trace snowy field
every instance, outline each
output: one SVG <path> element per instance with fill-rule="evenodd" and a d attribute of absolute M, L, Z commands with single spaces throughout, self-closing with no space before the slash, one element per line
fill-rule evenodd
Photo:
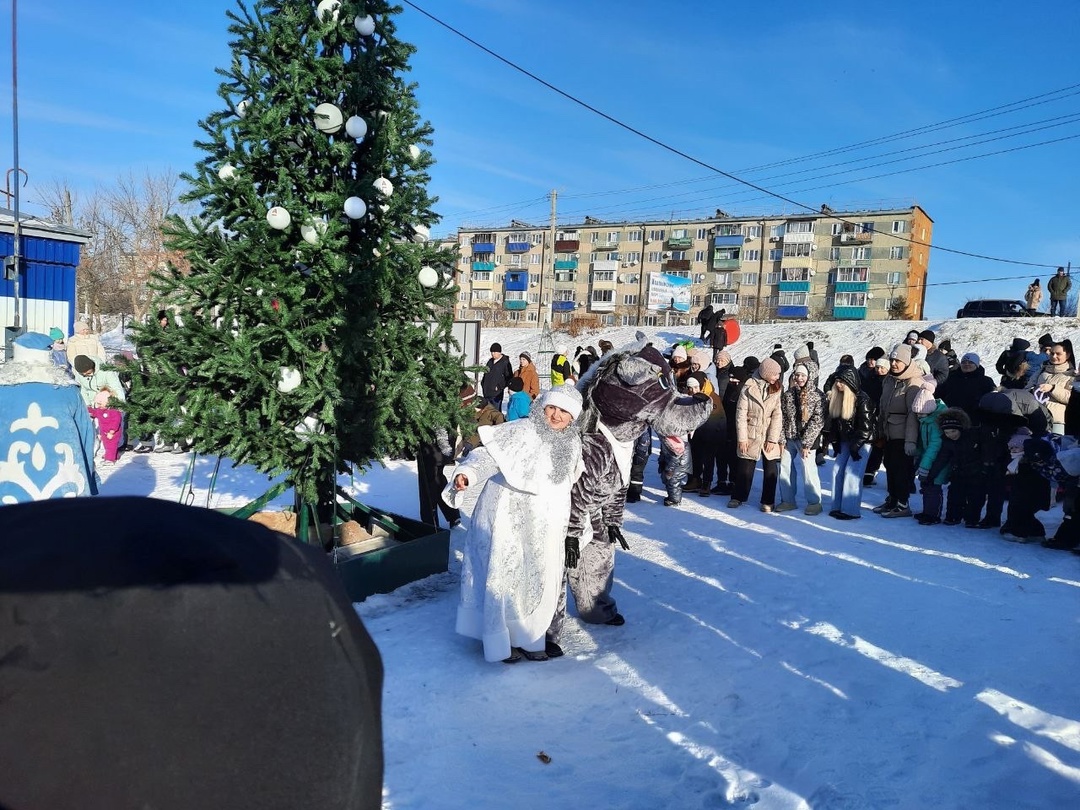
<path fill-rule="evenodd" d="M 865 493 L 863 520 L 845 523 L 795 512 L 765 515 L 750 507 L 727 511 L 726 498 L 686 495 L 680 508 L 666 508 L 653 456 L 642 502 L 628 506 L 625 533 L 632 549 L 618 556 L 615 595 L 628 622 L 621 628 L 568 623 L 562 659 L 509 665 L 484 663 L 479 643 L 453 634 L 457 561 L 464 532 L 455 531 L 451 570 L 356 606 L 385 659 L 385 807 L 394 810 L 442 808 L 799 808 L 830 809 L 1062 808 L 1080 806 L 1080 557 L 1064 552 L 1006 542 L 993 530 L 919 526 L 911 519 L 884 520 L 868 511 L 884 499 L 884 472 Z M 212 495 L 208 490 L 213 460 L 198 458 L 191 491 L 182 491 L 188 456 L 128 454 L 103 473 L 103 495 L 139 494 L 214 506 L 238 505 L 265 491 L 267 482 L 249 469 L 223 466 Z M 747 326 L 732 355 L 766 357 L 776 341 L 791 353 L 798 343 L 814 340 L 826 375 L 844 351 L 855 355 L 902 339 L 910 323 L 862 323 Z M 1076 319 L 964 320 L 914 326 L 934 329 L 960 353 L 975 350 L 988 368 L 1013 337 L 1076 337 Z M 346 483 L 365 502 L 408 515 L 416 515 L 415 469 L 409 462 L 390 462 Z M 483 346 L 498 339 L 508 355 L 540 349 L 537 332 L 496 328 L 482 333 Z M 630 340 L 631 328 L 566 339 L 570 346 Z M 696 327 L 645 330 L 661 346 L 697 334 Z M 1039 515 L 1051 535 L 1062 517 L 1057 508 Z M 822 471 L 823 490 L 831 490 L 831 460 Z"/>

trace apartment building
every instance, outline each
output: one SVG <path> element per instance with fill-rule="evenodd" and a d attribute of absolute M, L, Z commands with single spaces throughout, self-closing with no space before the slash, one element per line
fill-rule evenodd
<path fill-rule="evenodd" d="M 886 319 L 894 299 L 905 297 L 910 318 L 923 317 L 933 221 L 918 205 L 902 209 L 835 212 L 823 206 L 821 212 L 785 216 L 727 217 L 665 222 L 604 222 L 591 218 L 575 225 L 560 225 L 556 231 L 515 222 L 509 227 L 458 231 L 459 262 L 455 276 L 460 289 L 455 315 L 460 319 L 479 319 L 490 325 L 538 325 L 550 317 L 555 326 L 579 319 L 595 325 L 659 325 L 689 320 L 706 304 L 725 309 L 747 323 L 787 319 L 818 320 Z"/>

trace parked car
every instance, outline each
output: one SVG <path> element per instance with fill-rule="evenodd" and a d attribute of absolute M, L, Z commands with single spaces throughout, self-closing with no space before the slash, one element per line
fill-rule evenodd
<path fill-rule="evenodd" d="M 1027 310 L 1024 303 L 1018 300 L 998 299 L 980 299 L 967 302 L 957 313 L 956 318 L 989 317 L 1028 317 L 1041 315 L 1045 313 L 1032 313 Z"/>

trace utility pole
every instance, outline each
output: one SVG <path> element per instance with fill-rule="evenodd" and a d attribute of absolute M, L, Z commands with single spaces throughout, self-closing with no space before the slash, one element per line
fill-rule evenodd
<path fill-rule="evenodd" d="M 755 300 L 754 315 L 754 324 L 760 323 L 760 306 L 764 269 L 764 259 L 766 247 L 765 230 L 766 232 L 766 219 L 761 220 L 760 248 L 759 253 L 759 270 L 757 280 L 757 291 Z"/>
<path fill-rule="evenodd" d="M 545 309 L 543 302 L 543 287 L 544 277 L 548 275 L 549 269 L 553 285 L 555 276 L 554 262 L 557 254 L 555 247 L 557 228 L 557 190 L 552 189 L 550 193 L 550 217 L 548 238 L 551 246 L 550 255 L 550 265 L 545 261 L 542 265 L 540 291 L 541 310 Z M 554 286 L 551 291 L 546 308 L 545 323 L 549 329 L 552 321 L 554 294 Z"/>
<path fill-rule="evenodd" d="M 13 338 L 19 335 L 21 324 L 20 302 L 21 256 L 22 252 L 19 184 L 18 180 L 20 171 L 19 154 L 17 46 L 17 0 L 12 0 L 12 110 L 13 132 L 13 156 L 15 181 L 13 199 L 13 212 L 14 216 L 13 231 L 13 254 L 14 272 L 13 285 L 14 299 Z"/>
<path fill-rule="evenodd" d="M 636 326 L 640 327 L 642 324 L 642 310 L 644 302 L 644 286 L 645 274 L 644 270 L 645 260 L 645 251 L 647 242 L 646 237 L 646 223 L 641 223 L 641 252 L 639 264 L 640 271 L 638 275 L 639 279 L 637 302 L 637 321 Z"/>

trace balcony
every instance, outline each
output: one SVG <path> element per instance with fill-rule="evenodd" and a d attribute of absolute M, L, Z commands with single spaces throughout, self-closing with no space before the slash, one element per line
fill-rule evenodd
<path fill-rule="evenodd" d="M 565 288 L 566 286 L 573 287 L 576 283 L 576 271 L 569 271 L 567 272 L 556 272 L 555 274 L 554 281 L 557 287 L 561 285 Z"/>
<path fill-rule="evenodd" d="M 692 237 L 669 237 L 666 242 L 666 246 L 668 250 L 685 250 L 693 248 L 694 241 Z"/>
<path fill-rule="evenodd" d="M 715 247 L 734 247 L 741 246 L 746 241 L 741 234 L 733 234 L 731 235 L 718 235 L 713 238 L 713 243 Z"/>
<path fill-rule="evenodd" d="M 789 318 L 806 319 L 809 315 L 809 306 L 805 305 L 787 305 L 785 306 L 778 306 L 776 311 L 779 318 Z"/>
<path fill-rule="evenodd" d="M 552 312 L 573 312 L 576 308 L 576 302 L 572 300 L 570 301 L 556 301 L 552 302 Z"/>
<path fill-rule="evenodd" d="M 556 260 L 554 263 L 554 271 L 575 271 L 578 266 L 578 262 L 575 258 L 574 260 Z"/>
<path fill-rule="evenodd" d="M 784 236 L 784 240 L 786 244 L 799 244 L 814 243 L 815 239 L 815 234 L 811 231 L 807 232 L 787 232 Z"/>
<path fill-rule="evenodd" d="M 614 300 L 608 301 L 600 301 L 590 300 L 589 305 L 589 310 L 592 312 L 612 312 L 615 308 L 615 304 Z"/>
<path fill-rule="evenodd" d="M 515 272 L 509 272 L 505 275 L 504 284 L 504 289 L 508 291 L 519 292 L 525 291 L 528 287 L 528 274 L 523 271 L 517 271 Z"/>
<path fill-rule="evenodd" d="M 618 251 L 619 247 L 619 242 L 615 241 L 610 241 L 604 240 L 592 244 L 592 251 L 597 252 L 609 252 Z"/>
<path fill-rule="evenodd" d="M 474 273 L 479 272 L 493 272 L 495 269 L 495 262 L 473 262 L 471 265 L 471 269 Z"/>
<path fill-rule="evenodd" d="M 863 232 L 844 232 L 838 235 L 840 243 L 845 244 L 864 244 L 872 242 L 873 232 Z"/>
<path fill-rule="evenodd" d="M 838 319 L 851 320 L 866 320 L 866 306 L 838 306 L 833 308 L 833 316 Z"/>
<path fill-rule="evenodd" d="M 472 242 L 472 254 L 495 253 L 495 242 Z"/>
<path fill-rule="evenodd" d="M 714 257 L 712 263 L 712 268 L 715 270 L 737 270 L 740 266 L 741 262 L 741 258 L 724 258 Z"/>
<path fill-rule="evenodd" d="M 506 242 L 506 252 L 510 253 L 519 254 L 528 252 L 532 246 L 530 242 Z"/>
<path fill-rule="evenodd" d="M 859 292 L 869 292 L 869 283 L 866 281 L 843 281 L 837 280 L 834 285 L 834 292 L 838 293 Z"/>
<path fill-rule="evenodd" d="M 519 311 L 527 309 L 528 303 L 524 300 L 504 300 L 503 305 L 503 309 L 506 310 Z"/>
<path fill-rule="evenodd" d="M 691 261 L 687 259 L 683 259 L 677 260 L 671 259 L 664 262 L 665 269 L 669 271 L 689 271 L 691 268 Z"/>
<path fill-rule="evenodd" d="M 779 292 L 809 292 L 811 283 L 809 280 L 803 281 L 786 281 L 782 280 L 776 285 Z"/>
<path fill-rule="evenodd" d="M 580 241 L 576 239 L 572 240 L 567 240 L 556 240 L 554 249 L 556 253 L 573 253 L 578 251 L 580 247 Z"/>
<path fill-rule="evenodd" d="M 493 277 L 491 273 L 474 273 L 470 281 L 471 285 L 473 289 L 491 289 Z"/>

